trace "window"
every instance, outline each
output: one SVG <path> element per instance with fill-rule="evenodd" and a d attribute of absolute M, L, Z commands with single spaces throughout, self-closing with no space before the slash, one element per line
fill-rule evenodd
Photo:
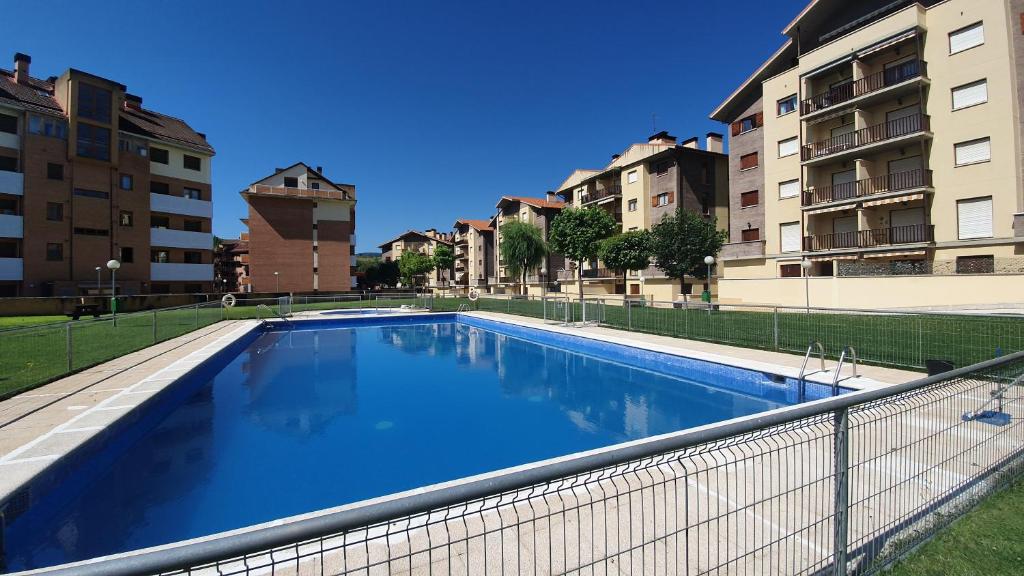
<path fill-rule="evenodd" d="M 667 206 L 669 203 L 669 193 L 663 193 L 657 195 L 655 199 L 656 201 L 656 206 Z"/>
<path fill-rule="evenodd" d="M 154 147 L 150 147 L 150 156 L 151 162 L 159 163 L 164 164 L 169 164 L 169 154 L 168 150 Z"/>
<path fill-rule="evenodd" d="M 0 258 L 19 258 L 20 256 L 18 242 L 7 240 L 0 240 Z"/>
<path fill-rule="evenodd" d="M 151 262 L 156 263 L 169 263 L 169 255 L 168 251 L 164 250 L 151 250 Z"/>
<path fill-rule="evenodd" d="M 120 174 L 120 188 L 123 190 L 133 190 L 133 176 L 128 174 Z"/>
<path fill-rule="evenodd" d="M 18 117 L 0 113 L 0 132 L 6 132 L 12 134 L 18 134 Z"/>
<path fill-rule="evenodd" d="M 12 197 L 0 196 L 0 214 L 5 215 L 18 215 L 18 200 Z"/>
<path fill-rule="evenodd" d="M 169 228 L 169 217 L 165 216 L 155 215 L 151 215 L 151 228 Z"/>
<path fill-rule="evenodd" d="M 285 187 L 296 188 L 298 187 L 298 181 L 297 177 L 284 177 L 283 181 Z"/>
<path fill-rule="evenodd" d="M 777 102 L 777 115 L 782 116 L 795 111 L 797 107 L 797 95 L 793 94 Z"/>
<path fill-rule="evenodd" d="M 29 132 L 33 134 L 59 138 L 64 139 L 67 137 L 67 125 L 63 119 L 31 115 L 29 118 Z"/>
<path fill-rule="evenodd" d="M 741 231 L 741 240 L 744 242 L 749 242 L 756 241 L 760 240 L 759 228 L 749 228 Z"/>
<path fill-rule="evenodd" d="M 17 172 L 17 158 L 8 156 L 0 156 L 0 170 L 13 172 Z"/>
<path fill-rule="evenodd" d="M 637 201 L 636 199 L 632 199 L 627 201 L 627 209 L 629 212 L 633 212 L 637 210 Z"/>
<path fill-rule="evenodd" d="M 202 195 L 200 189 L 190 188 L 187 187 L 183 189 L 183 197 L 190 199 L 197 200 L 202 200 Z"/>
<path fill-rule="evenodd" d="M 110 129 L 91 125 L 83 123 L 79 123 L 77 133 L 77 155 L 82 157 L 105 161 L 109 161 L 110 157 Z"/>
<path fill-rule="evenodd" d="M 796 197 L 800 195 L 800 186 L 798 178 L 793 180 L 785 181 L 779 183 L 779 198 L 782 199 Z"/>
<path fill-rule="evenodd" d="M 183 228 L 185 231 L 200 232 L 202 231 L 202 222 L 199 220 L 185 220 L 183 223 Z"/>
<path fill-rule="evenodd" d="M 319 182 L 313 182 L 311 183 L 310 184 L 310 188 L 314 190 L 319 190 L 320 187 Z"/>
<path fill-rule="evenodd" d="M 789 252 L 799 252 L 801 247 L 800 222 L 785 223 L 780 225 L 780 251 L 784 253 Z"/>
<path fill-rule="evenodd" d="M 799 151 L 798 137 L 793 137 L 778 142 L 778 153 L 780 158 L 794 155 Z"/>
<path fill-rule="evenodd" d="M 734 136 L 751 131 L 762 125 L 763 121 L 762 113 L 758 111 L 758 113 L 748 116 L 736 121 L 731 124 L 731 134 Z"/>
<path fill-rule="evenodd" d="M 992 213 L 992 197 L 986 197 L 957 201 L 957 208 L 959 239 L 989 238 L 993 236 Z"/>
<path fill-rule="evenodd" d="M 111 108 L 112 96 L 111 91 L 79 81 L 78 88 L 78 99 L 77 106 L 78 116 L 106 124 L 110 124 L 111 120 Z"/>
<path fill-rule="evenodd" d="M 46 259 L 49 261 L 63 261 L 63 245 L 60 243 L 47 243 L 46 248 Z"/>
<path fill-rule="evenodd" d="M 956 274 L 991 274 L 995 272 L 994 267 L 994 256 L 990 255 L 983 255 L 981 256 L 965 256 L 957 257 L 956 262 Z"/>
<path fill-rule="evenodd" d="M 632 170 L 627 173 L 627 183 L 634 183 L 638 181 L 638 171 L 636 170 Z"/>
<path fill-rule="evenodd" d="M 201 159 L 197 157 L 185 154 L 187 155 L 183 155 L 183 167 L 190 170 L 197 171 L 201 171 Z"/>
<path fill-rule="evenodd" d="M 741 193 L 741 207 L 745 208 L 748 207 L 755 206 L 759 204 L 759 192 L 755 190 Z"/>
<path fill-rule="evenodd" d="M 779 268 L 780 272 L 780 276 L 784 278 L 796 277 L 800 277 L 802 275 L 801 264 L 782 264 Z"/>
<path fill-rule="evenodd" d="M 960 29 L 949 34 L 949 43 L 950 55 L 955 54 L 983 44 L 984 44 L 984 30 L 982 21 Z"/>
<path fill-rule="evenodd" d="M 46 211 L 47 217 L 46 215 L 47 220 L 52 221 L 63 221 L 63 204 L 59 203 L 47 202 L 46 206 L 47 212 Z"/>
<path fill-rule="evenodd" d="M 150 192 L 154 194 L 158 194 L 169 195 L 170 191 L 169 184 L 163 182 L 155 181 L 151 180 L 150 185 Z"/>
<path fill-rule="evenodd" d="M 202 260 L 201 252 L 197 251 L 184 251 L 184 262 L 191 264 L 200 264 Z"/>
<path fill-rule="evenodd" d="M 109 199 L 109 192 L 91 190 L 85 189 L 79 189 L 77 188 L 73 190 L 75 196 L 87 197 L 101 199 Z"/>
<path fill-rule="evenodd" d="M 134 222 L 133 217 L 133 213 L 130 211 L 121 210 L 119 214 L 119 225 L 123 227 L 132 227 Z"/>
<path fill-rule="evenodd" d="M 109 236 L 109 231 L 105 229 L 100 229 L 81 227 L 74 227 L 73 230 L 74 234 L 78 235 L 93 236 Z"/>
<path fill-rule="evenodd" d="M 991 157 L 990 140 L 988 137 L 970 141 L 958 143 L 954 145 L 956 166 L 961 166 L 985 162 L 989 161 Z"/>
<path fill-rule="evenodd" d="M 53 180 L 64 180 L 64 167 L 62 164 L 52 163 L 47 163 L 47 178 Z"/>
<path fill-rule="evenodd" d="M 655 172 L 658 177 L 662 176 L 668 173 L 669 169 L 671 165 L 669 162 L 658 162 L 655 167 Z"/>
<path fill-rule="evenodd" d="M 134 252 L 132 247 L 120 247 L 120 263 L 134 263 Z"/>
<path fill-rule="evenodd" d="M 956 87 L 952 89 L 952 109 L 957 110 L 980 104 L 987 102 L 988 97 L 987 86 L 987 80 L 983 79 L 975 82 Z"/>
<path fill-rule="evenodd" d="M 754 153 L 747 154 L 740 157 L 740 170 L 745 170 L 754 168 L 758 167 L 758 152 L 752 152 Z"/>

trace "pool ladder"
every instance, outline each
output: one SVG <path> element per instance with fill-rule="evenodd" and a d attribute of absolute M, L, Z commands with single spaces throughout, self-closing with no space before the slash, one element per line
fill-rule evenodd
<path fill-rule="evenodd" d="M 464 304 L 460 304 L 457 310 L 458 313 L 466 312 L 470 311 L 470 308 L 468 304 L 462 303 Z"/>
<path fill-rule="evenodd" d="M 838 395 L 838 383 L 841 376 L 842 367 L 846 358 L 848 352 L 850 353 L 852 372 L 852 377 L 857 379 L 857 355 L 855 349 L 851 346 L 846 346 L 842 350 L 836 369 L 831 386 L 832 386 L 832 395 L 834 396 Z"/>
<path fill-rule="evenodd" d="M 995 390 L 990 393 L 991 398 L 983 403 L 977 410 L 965 412 L 962 418 L 964 420 L 974 420 L 984 416 L 989 406 L 996 402 L 996 413 L 1003 413 L 1003 401 L 1008 391 L 1015 386 L 1024 386 L 1024 375 L 1020 375 L 1012 381 L 1000 383 Z"/>
<path fill-rule="evenodd" d="M 806 378 L 807 374 L 806 370 L 808 362 L 815 349 L 818 351 L 820 360 L 820 372 L 825 372 L 825 355 L 823 345 L 818 341 L 814 341 L 809 344 L 802 363 L 798 377 L 800 396 L 801 402 L 805 398 L 806 392 Z M 857 367 L 858 362 L 856 351 L 852 346 L 847 346 L 842 349 L 831 384 L 832 396 L 838 395 L 838 383 L 840 379 L 842 368 L 846 360 L 848 351 L 850 357 L 852 369 L 852 377 L 858 378 Z"/>
<path fill-rule="evenodd" d="M 269 315 L 275 316 L 282 320 L 284 323 L 290 326 L 294 326 L 294 324 L 285 316 L 275 311 L 267 305 L 262 303 L 257 306 L 257 311 L 265 312 Z M 263 316 L 260 316 L 261 321 Z"/>

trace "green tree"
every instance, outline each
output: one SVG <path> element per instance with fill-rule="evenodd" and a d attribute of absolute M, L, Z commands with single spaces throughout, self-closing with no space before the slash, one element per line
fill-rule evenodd
<path fill-rule="evenodd" d="M 416 279 L 428 273 L 434 269 L 434 263 L 430 257 L 422 253 L 411 251 L 407 251 L 402 253 L 398 263 L 400 274 L 404 285 L 415 286 Z"/>
<path fill-rule="evenodd" d="M 377 267 L 377 280 L 380 285 L 391 287 L 397 286 L 400 276 L 400 272 L 398 263 L 394 261 L 381 261 Z"/>
<path fill-rule="evenodd" d="M 609 269 L 622 273 L 624 284 L 627 271 L 646 269 L 653 254 L 653 244 L 651 234 L 648 230 L 638 230 L 612 236 L 602 242 L 599 251 L 599 257 Z"/>
<path fill-rule="evenodd" d="M 603 209 L 592 207 L 586 208 L 565 208 L 552 220 L 549 238 L 552 249 L 570 259 L 575 267 L 580 301 L 583 312 L 583 321 L 586 321 L 585 308 L 583 300 L 582 263 L 596 258 L 602 241 L 614 234 L 619 228 L 613 217 Z"/>
<path fill-rule="evenodd" d="M 501 225 L 500 230 L 500 255 L 505 262 L 510 274 L 521 281 L 520 294 L 526 294 L 526 278 L 528 271 L 539 266 L 548 252 L 548 248 L 538 228 L 525 222 L 514 221 Z"/>
<path fill-rule="evenodd" d="M 432 258 L 432 262 L 437 269 L 442 272 L 442 280 L 448 280 L 448 273 L 453 267 L 455 260 L 454 251 L 449 246 L 442 244 L 438 244 L 434 251 Z"/>
<path fill-rule="evenodd" d="M 660 222 L 652 226 L 653 252 L 656 266 L 672 278 L 679 279 L 685 302 L 687 299 L 684 280 L 687 275 L 702 279 L 707 277 L 705 256 L 717 256 L 726 238 L 726 232 L 717 229 L 717 224 L 715 218 L 707 219 L 698 214 L 679 207 L 673 216 L 665 215 Z"/>

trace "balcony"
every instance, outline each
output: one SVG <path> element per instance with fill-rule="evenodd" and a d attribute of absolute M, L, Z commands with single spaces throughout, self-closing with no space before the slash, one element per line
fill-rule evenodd
<path fill-rule="evenodd" d="M 917 79 L 926 78 L 927 67 L 926 62 L 919 60 L 912 60 L 864 77 L 858 80 L 837 86 L 819 94 L 801 101 L 801 116 L 812 117 L 826 111 L 834 111 L 843 105 L 866 104 L 870 95 L 882 95 L 901 86 L 912 86 Z"/>
<path fill-rule="evenodd" d="M 913 225 L 853 231 L 804 237 L 804 251 L 813 252 L 847 249 L 862 249 L 905 244 L 928 243 L 934 241 L 934 225 L 922 224 Z"/>
<path fill-rule="evenodd" d="M 213 264 L 167 263 L 159 263 L 151 262 L 150 281 L 212 281 L 214 277 Z"/>
<path fill-rule="evenodd" d="M 824 140 L 803 145 L 801 151 L 801 158 L 804 163 L 816 163 L 827 160 L 837 160 L 861 150 L 881 144 L 901 142 L 922 133 L 930 132 L 930 117 L 919 113 L 861 129 Z"/>
<path fill-rule="evenodd" d="M 255 184 L 248 187 L 250 188 L 242 193 L 259 196 L 283 197 L 292 198 L 304 198 L 314 200 L 318 199 L 331 200 L 353 200 L 348 191 L 342 190 L 314 189 L 286 187 L 282 186 L 271 186 Z"/>
<path fill-rule="evenodd" d="M 610 185 L 610 186 L 589 192 L 582 198 L 580 203 L 582 207 L 593 203 L 599 203 L 606 200 L 621 197 L 622 190 L 620 185 Z"/>
<path fill-rule="evenodd" d="M 211 250 L 213 246 L 213 237 L 211 233 L 166 229 L 168 228 L 151 228 L 151 246 L 191 249 Z"/>
<path fill-rule="evenodd" d="M 23 217 L 20 215 L 16 215 L 0 214 L 0 237 L 5 238 L 23 238 Z"/>
<path fill-rule="evenodd" d="M 158 194 L 150 193 L 150 210 L 153 212 L 176 214 L 197 217 L 208 218 L 212 218 L 212 202 L 187 198 L 165 194 Z"/>
<path fill-rule="evenodd" d="M 729 243 L 723 245 L 719 258 L 726 261 L 759 258 L 763 258 L 765 254 L 765 240 L 755 240 L 752 241 Z"/>
<path fill-rule="evenodd" d="M 810 188 L 804 191 L 802 197 L 802 205 L 805 207 L 823 204 L 851 202 L 869 196 L 876 196 L 896 192 L 901 192 L 932 187 L 932 170 L 917 169 L 908 171 L 882 175 L 857 181 Z"/>
<path fill-rule="evenodd" d="M 589 269 L 582 270 L 581 274 L 583 279 L 614 279 L 621 275 L 606 268 L 591 268 Z"/>
<path fill-rule="evenodd" d="M 0 170 L 0 194 L 7 194 L 21 196 L 23 195 L 24 178 L 22 173 Z"/>
<path fill-rule="evenodd" d="M 23 280 L 23 258 L 0 258 L 0 281 L 19 281 Z"/>

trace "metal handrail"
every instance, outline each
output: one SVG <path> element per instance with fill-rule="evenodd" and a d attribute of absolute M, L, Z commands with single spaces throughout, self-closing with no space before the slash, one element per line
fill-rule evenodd
<path fill-rule="evenodd" d="M 857 359 L 856 350 L 851 346 L 847 346 L 842 349 L 836 368 L 836 369 L 831 386 L 832 388 L 832 395 L 834 396 L 838 395 L 838 383 L 840 378 L 842 367 L 846 357 L 847 351 L 849 351 L 851 355 L 852 365 L 852 377 L 858 377 L 857 370 Z"/>
<path fill-rule="evenodd" d="M 988 406 L 995 402 L 997 403 L 997 412 L 1002 412 L 1003 409 L 1002 402 L 1007 391 L 1014 386 L 1024 386 L 1024 373 L 1008 383 L 1000 384 L 998 388 L 990 394 L 992 397 L 984 402 L 977 410 L 965 412 L 962 417 L 965 420 L 973 420 L 982 416 L 986 410 Z"/>
<path fill-rule="evenodd" d="M 825 354 L 823 345 L 818 341 L 813 341 L 809 343 L 806 353 L 805 353 L 798 376 L 798 380 L 801 402 L 805 396 L 806 384 L 806 375 L 805 370 L 810 357 L 815 347 L 818 349 L 820 358 L 820 371 L 825 372 Z"/>

